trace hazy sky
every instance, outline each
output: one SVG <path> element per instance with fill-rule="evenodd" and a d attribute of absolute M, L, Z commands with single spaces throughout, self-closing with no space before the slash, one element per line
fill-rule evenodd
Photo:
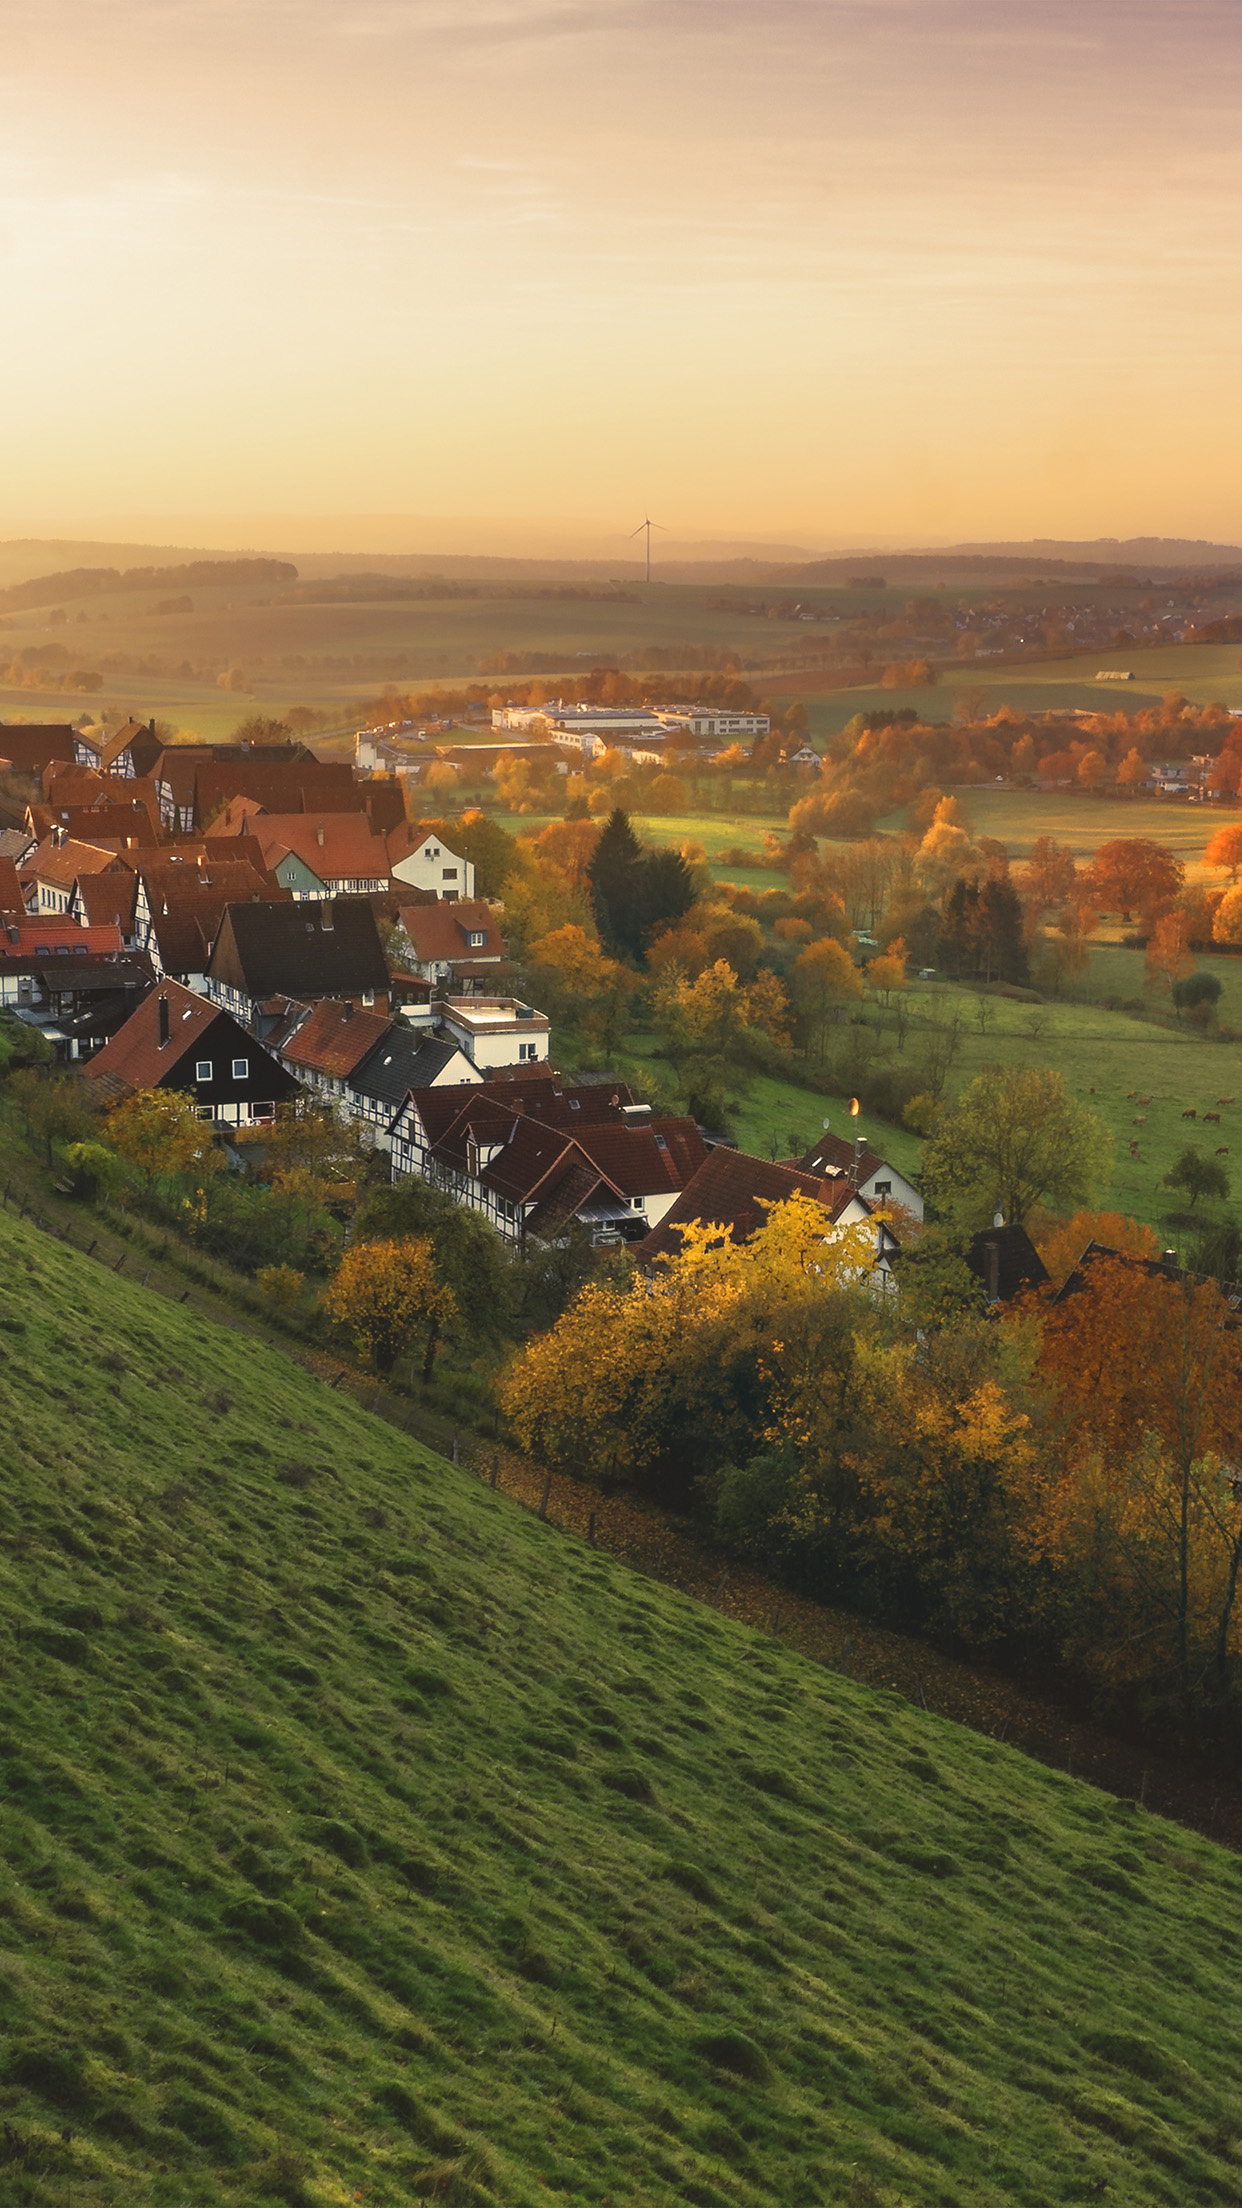
<path fill-rule="evenodd" d="M 6 0 L 0 67 L 0 195 L 6 436 L 0 535 L 127 517 L 244 512 L 571 516 L 618 530 L 647 509 L 679 532 L 778 533 L 810 541 L 1141 532 L 1242 538 L 1239 417 L 1242 320 L 1242 10 L 1230 0 L 551 0 Z"/>

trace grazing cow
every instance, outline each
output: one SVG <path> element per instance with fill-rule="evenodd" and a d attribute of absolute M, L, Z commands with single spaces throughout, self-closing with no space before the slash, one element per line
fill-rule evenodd
<path fill-rule="evenodd" d="M 1137 1126 L 1141 1126 L 1147 1123 L 1147 1115 L 1135 1115 L 1132 1120 L 1132 1125 Z"/>
<path fill-rule="evenodd" d="M 1205 1111 L 1203 1115 L 1203 1120 L 1204 1124 L 1220 1124 L 1220 1115 L 1219 1111 Z"/>
<path fill-rule="evenodd" d="M 1127 1101 L 1135 1101 L 1137 1097 L 1137 1092 L 1131 1091 L 1127 1093 Z"/>
<path fill-rule="evenodd" d="M 1152 1100 L 1151 1095 L 1140 1095 L 1137 1099 L 1140 1105 L 1149 1105 Z"/>
<path fill-rule="evenodd" d="M 1216 1157 L 1224 1157 L 1229 1155 L 1229 1146 L 1218 1146 L 1215 1152 Z"/>
<path fill-rule="evenodd" d="M 1235 1102 L 1235 1097 L 1231 1096 L 1225 1097 L 1218 1097 L 1217 1102 L 1219 1106 L 1232 1106 Z"/>
<path fill-rule="evenodd" d="M 1183 1120 L 1195 1120 L 1197 1116 L 1196 1108 L 1188 1108 L 1182 1111 L 1181 1116 Z"/>

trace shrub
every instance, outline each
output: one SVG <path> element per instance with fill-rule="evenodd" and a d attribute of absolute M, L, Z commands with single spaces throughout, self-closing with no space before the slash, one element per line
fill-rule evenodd
<path fill-rule="evenodd" d="M 256 1284 L 265 1300 L 278 1310 L 288 1311 L 297 1303 L 304 1285 L 304 1273 L 283 1263 L 261 1267 L 256 1274 Z"/>

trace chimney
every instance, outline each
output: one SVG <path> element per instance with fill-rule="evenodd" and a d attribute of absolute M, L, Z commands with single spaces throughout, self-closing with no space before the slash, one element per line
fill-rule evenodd
<path fill-rule="evenodd" d="M 321 821 L 316 828 L 316 842 L 319 847 L 323 847 L 326 839 L 324 826 Z"/>
<path fill-rule="evenodd" d="M 863 1136 L 857 1136 L 853 1144 L 853 1157 L 849 1176 L 851 1185 L 857 1188 L 859 1183 L 863 1158 L 867 1147 L 867 1138 Z"/>
<path fill-rule="evenodd" d="M 170 1025 L 169 1006 L 167 996 L 162 994 L 158 1001 L 158 1037 L 159 1047 L 163 1048 L 168 1044 L 170 1037 Z"/>
<path fill-rule="evenodd" d="M 352 1001 L 346 1001 L 343 1006 L 341 1015 L 343 1023 L 351 1020 L 354 1015 L 355 1008 Z"/>
<path fill-rule="evenodd" d="M 989 1240 L 985 1246 L 987 1261 L 987 1284 L 988 1302 L 993 1303 L 999 1302 L 999 1244 L 995 1241 Z"/>
<path fill-rule="evenodd" d="M 320 923 L 322 932 L 332 932 L 334 928 L 334 917 L 330 903 L 325 901 L 320 908 Z"/>

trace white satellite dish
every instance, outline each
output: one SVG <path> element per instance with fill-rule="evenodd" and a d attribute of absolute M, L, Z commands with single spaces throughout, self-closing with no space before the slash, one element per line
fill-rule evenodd
<path fill-rule="evenodd" d="M 821 1122 L 822 1129 L 828 1131 L 831 1125 L 831 1121 L 829 1117 L 824 1117 Z"/>

